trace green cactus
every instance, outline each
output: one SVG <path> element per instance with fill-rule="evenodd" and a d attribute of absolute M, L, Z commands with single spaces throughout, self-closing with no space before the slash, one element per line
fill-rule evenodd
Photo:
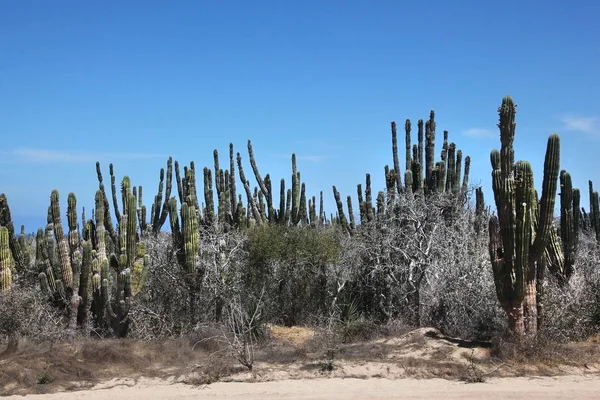
<path fill-rule="evenodd" d="M 343 230 L 349 233 L 350 233 L 350 228 L 349 228 L 347 219 L 344 212 L 343 205 L 339 191 L 337 190 L 335 186 L 333 186 L 333 191 L 338 211 L 338 216 L 340 224 L 341 225 Z"/>
<path fill-rule="evenodd" d="M 599 196 L 597 191 L 594 192 L 593 183 L 591 180 L 588 182 L 589 186 L 589 213 L 586 219 L 589 221 L 588 226 L 595 231 L 597 241 L 600 241 L 600 217 Z"/>
<path fill-rule="evenodd" d="M 240 179 L 245 190 L 247 198 L 248 204 L 248 219 L 248 223 L 252 223 L 253 220 L 256 224 L 260 224 L 262 220 L 260 212 L 252 194 L 249 183 L 245 176 L 242 164 L 242 159 L 240 154 L 238 151 L 237 156 L 237 162 Z"/>
<path fill-rule="evenodd" d="M 121 183 L 122 212 L 120 216 L 117 235 L 117 242 L 111 255 L 107 258 L 105 219 L 106 214 L 104 196 L 101 190 L 96 191 L 96 224 L 97 248 L 95 248 L 95 258 L 90 259 L 91 248 L 84 244 L 84 264 L 83 269 L 88 279 L 90 269 L 92 274 L 91 281 L 92 285 L 91 290 L 80 288 L 80 296 L 90 291 L 93 297 L 91 308 L 95 323 L 102 330 L 109 328 L 116 337 L 126 337 L 129 330 L 129 311 L 132 299 L 143 286 L 149 264 L 149 260 L 145 245 L 139 241 L 138 228 L 138 214 L 136 197 L 134 195 L 129 177 L 125 176 Z M 116 273 L 116 286 L 111 287 L 112 280 L 110 272 L 111 268 Z"/>
<path fill-rule="evenodd" d="M 229 177 L 230 182 L 229 185 L 229 194 L 231 204 L 230 207 L 232 214 L 232 219 L 234 223 L 239 226 L 238 220 L 239 218 L 237 202 L 236 182 L 235 173 L 234 145 L 230 142 L 229 147 L 230 164 Z"/>
<path fill-rule="evenodd" d="M 392 138 L 392 148 L 394 171 L 395 172 L 393 176 L 398 193 L 399 195 L 402 190 L 402 183 L 400 166 L 398 154 L 397 133 L 396 124 L 395 120 L 391 122 Z M 410 142 L 410 121 L 407 120 L 407 124 L 405 125 L 405 129 L 408 133 L 409 137 L 409 144 Z M 388 183 L 388 188 L 390 187 L 390 183 Z M 388 178 L 391 179 L 391 176 Z M 385 175 L 388 176 L 388 174 Z"/>
<path fill-rule="evenodd" d="M 435 161 L 435 140 L 436 130 L 435 113 L 432 109 L 430 113 L 430 118 L 425 124 L 425 181 L 427 183 L 424 187 L 426 191 L 434 190 L 434 188 L 431 183 L 432 183 L 432 171 L 434 167 Z M 421 152 L 419 155 L 419 160 L 421 160 Z"/>
<path fill-rule="evenodd" d="M 193 206 L 186 203 L 182 203 L 181 210 L 181 226 L 177 210 L 177 202 L 175 198 L 172 198 L 169 203 L 171 228 L 173 245 L 176 250 L 177 259 L 182 271 L 183 279 L 187 286 L 189 297 L 191 323 L 196 323 L 196 299 L 199 292 L 204 274 L 204 270 L 200 261 L 200 251 L 199 226 L 196 211 Z"/>
<path fill-rule="evenodd" d="M 82 325 L 88 320 L 89 298 L 89 286 L 92 270 L 92 259 L 93 261 L 92 251 L 93 251 L 91 242 L 83 242 L 83 251 L 80 271 L 81 269 L 81 276 L 79 288 L 79 293 L 80 301 L 77 312 L 77 321 L 78 325 Z"/>
<path fill-rule="evenodd" d="M 462 189 L 463 193 L 467 193 L 468 188 L 469 184 L 470 166 L 471 159 L 469 155 L 465 157 L 464 166 L 464 172 L 463 176 Z M 460 173 L 458 175 L 460 178 Z"/>
<path fill-rule="evenodd" d="M 319 211 L 319 215 L 320 223 L 324 224 L 326 221 L 325 213 L 324 208 L 324 204 L 323 193 L 324 192 L 320 191 L 320 198 Z"/>
<path fill-rule="evenodd" d="M 157 195 L 155 196 L 153 204 L 151 208 L 151 215 L 150 219 L 152 223 L 152 231 L 155 236 L 159 233 L 166 220 L 168 213 L 168 202 L 170 198 L 172 189 L 172 174 L 173 168 L 172 161 L 172 157 L 169 157 L 167 161 L 166 180 L 166 191 L 163 201 L 163 188 L 165 185 L 165 170 L 161 168 L 159 178 L 159 183 Z"/>
<path fill-rule="evenodd" d="M 11 215 L 10 208 L 8 204 L 8 201 L 4 193 L 0 193 L 0 226 L 3 226 L 8 229 L 8 234 L 9 246 L 16 271 L 26 271 L 29 266 L 29 260 L 26 255 L 26 249 L 21 247 L 15 233 L 14 226 Z"/>
<path fill-rule="evenodd" d="M 10 291 L 12 286 L 12 277 L 13 259 L 11 254 L 9 241 L 10 241 L 9 229 L 4 226 L 0 226 L 0 293 L 4 293 Z"/>
<path fill-rule="evenodd" d="M 69 321 L 69 335 L 74 337 L 77 327 L 83 325 L 87 317 L 87 303 L 81 301 L 81 292 L 87 290 L 88 275 L 89 269 L 82 274 L 82 262 L 87 261 L 81 253 L 81 238 L 79 234 L 75 195 L 71 192 L 68 197 L 67 217 L 69 232 L 65 235 L 62 225 L 58 191 L 53 190 L 51 195 L 48 219 L 49 223 L 46 228 L 46 234 L 42 229 L 38 230 L 36 237 L 36 262 L 39 273 L 38 278 L 42 292 L 46 295 L 51 303 L 58 308 L 65 310 Z"/>
<path fill-rule="evenodd" d="M 500 151 L 493 150 L 490 158 L 492 162 L 492 184 L 498 215 L 491 218 L 489 225 L 489 248 L 498 299 L 507 314 L 511 331 L 518 337 L 526 335 L 535 336 L 538 328 L 538 301 L 541 301 L 538 282 L 538 265 L 543 254 L 549 244 L 553 227 L 552 221 L 557 185 L 560 157 L 560 141 L 558 135 L 552 134 L 548 140 L 545 160 L 541 199 L 539 203 L 535 192 L 531 165 L 525 161 L 514 162 L 514 152 L 513 145 L 516 125 L 515 120 L 516 106 L 508 95 L 503 100 L 499 112 L 500 119 L 499 126 L 502 146 Z"/>
<path fill-rule="evenodd" d="M 266 201 L 266 205 L 267 213 L 269 221 L 272 221 L 274 219 L 273 212 L 274 211 L 272 194 L 264 180 L 262 178 L 257 166 L 253 151 L 252 145 L 250 140 L 248 140 L 247 145 L 250 162 L 251 166 L 260 189 Z"/>
<path fill-rule="evenodd" d="M 96 170 L 99 183 L 99 190 L 101 191 L 103 199 L 103 206 L 104 214 L 103 219 L 105 228 L 112 241 L 112 244 L 116 246 L 117 240 L 117 234 L 114 228 L 110 211 L 109 203 L 108 199 L 103 182 L 103 178 L 99 162 L 96 162 Z M 96 205 L 96 211 L 98 208 Z"/>
<path fill-rule="evenodd" d="M 285 180 L 282 178 L 280 182 L 280 201 L 278 213 L 278 223 L 282 225 L 283 225 L 287 224 L 286 211 L 286 199 Z"/>
<path fill-rule="evenodd" d="M 562 247 L 564 258 L 564 268 L 561 270 L 550 270 L 563 282 L 568 281 L 572 274 L 575 261 L 575 256 L 577 249 L 580 227 L 579 217 L 580 199 L 580 193 L 578 189 L 573 189 L 571 177 L 569 173 L 562 169 L 560 176 L 560 228 Z M 549 267 L 554 265 L 550 263 Z"/>
<path fill-rule="evenodd" d="M 73 271 L 71 263 L 69 245 L 64 233 L 61 219 L 61 215 L 59 201 L 59 194 L 57 190 L 53 190 L 51 196 L 51 213 L 55 239 L 58 246 L 58 256 L 61 274 L 61 280 L 66 290 L 73 294 L 74 284 Z"/>
<path fill-rule="evenodd" d="M 405 177 L 407 173 L 408 174 L 412 167 L 411 146 L 411 128 L 412 128 L 410 119 L 406 119 L 405 124 L 405 152 L 406 150 L 405 159 Z M 405 180 L 405 184 L 407 188 L 413 185 L 408 185 Z"/>
<path fill-rule="evenodd" d="M 483 191 L 481 187 L 475 189 L 476 196 L 475 209 L 475 230 L 478 235 L 483 227 L 483 222 L 485 207 L 485 203 Z"/>
<path fill-rule="evenodd" d="M 209 225 L 213 224 L 215 212 L 214 211 L 214 195 L 212 185 L 212 172 L 209 168 L 205 167 L 203 171 L 204 175 L 204 195 L 205 205 L 205 219 L 207 224 Z"/>
<path fill-rule="evenodd" d="M 351 196 L 347 196 L 348 215 L 349 215 L 350 224 L 349 226 L 350 232 L 354 231 L 356 228 L 355 216 L 354 213 Z M 343 213 L 343 208 L 342 211 Z"/>

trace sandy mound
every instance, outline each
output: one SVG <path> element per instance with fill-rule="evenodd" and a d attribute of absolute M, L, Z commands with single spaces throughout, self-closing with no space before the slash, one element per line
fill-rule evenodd
<path fill-rule="evenodd" d="M 518 352 L 519 357 L 504 357 L 500 361 L 489 342 L 473 342 L 445 336 L 434 328 L 422 328 L 404 334 L 350 343 L 332 342 L 325 332 L 301 327 L 270 326 L 268 339 L 255 347 L 252 371 L 244 367 L 232 356 L 232 349 L 226 345 L 227 341 L 200 341 L 198 337 L 159 342 L 144 342 L 133 340 L 86 340 L 49 344 L 21 343 L 17 352 L 0 358 L 0 395 L 59 392 L 86 389 L 97 385 L 125 387 L 152 378 L 171 384 L 190 384 L 198 387 L 217 382 L 263 382 L 328 378 L 383 378 L 395 380 L 405 378 L 442 378 L 455 381 L 480 382 L 494 377 L 574 375 L 598 374 L 597 356 L 600 344 L 595 341 L 565 345 L 559 348 L 560 352 L 526 353 Z"/>

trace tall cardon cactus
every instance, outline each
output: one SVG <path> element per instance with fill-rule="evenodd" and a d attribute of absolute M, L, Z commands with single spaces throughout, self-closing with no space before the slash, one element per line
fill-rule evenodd
<path fill-rule="evenodd" d="M 9 229 L 3 226 L 0 226 L 0 293 L 7 292 L 11 289 L 12 279 L 12 275 L 13 261 L 11 253 L 9 246 Z"/>
<path fill-rule="evenodd" d="M 537 199 L 531 165 L 526 160 L 515 163 L 514 147 L 516 106 L 508 95 L 503 100 L 499 112 L 499 125 L 501 140 L 501 151 L 495 150 L 491 151 L 492 177 L 492 185 L 498 215 L 491 218 L 489 224 L 489 249 L 497 295 L 500 302 L 507 315 L 511 331 L 518 337 L 535 336 L 538 328 L 538 315 L 541 287 L 537 281 L 543 277 L 540 260 L 549 245 L 553 228 L 552 224 L 560 162 L 560 142 L 558 134 L 549 135 L 545 157 L 541 199 Z"/>

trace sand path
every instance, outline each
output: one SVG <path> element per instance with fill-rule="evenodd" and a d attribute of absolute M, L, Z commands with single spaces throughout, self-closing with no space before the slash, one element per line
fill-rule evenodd
<path fill-rule="evenodd" d="M 500 400 L 536 398 L 536 400 L 563 399 L 600 399 L 600 376 L 563 376 L 561 377 L 527 378 L 499 378 L 489 379 L 486 383 L 468 384 L 462 382 L 437 379 L 405 379 L 397 380 L 375 379 L 343 379 L 339 378 L 302 380 L 289 380 L 253 383 L 217 383 L 206 386 L 194 386 L 149 379 L 143 379 L 133 382 L 115 380 L 99 385 L 90 390 L 40 395 L 8 396 L 7 399 L 18 399 L 71 400 L 78 399 L 93 400 L 108 399 L 112 400 L 139 399 L 235 399 L 244 400 L 259 399 L 263 400 L 274 399 L 424 399 L 434 400 L 471 399 Z"/>

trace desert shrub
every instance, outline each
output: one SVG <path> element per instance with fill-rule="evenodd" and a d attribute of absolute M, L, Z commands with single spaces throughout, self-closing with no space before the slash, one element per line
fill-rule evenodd
<path fill-rule="evenodd" d="M 476 233 L 476 219 L 474 207 L 468 205 L 464 196 L 453 193 L 445 193 L 424 198 L 410 194 L 396 195 L 393 200 L 388 200 L 385 213 L 377 216 L 376 220 L 359 226 L 348 240 L 343 241 L 343 263 L 349 272 L 343 294 L 356 299 L 360 311 L 364 317 L 382 323 L 397 320 L 414 327 L 423 326 L 433 326 L 450 335 L 456 335 L 468 338 L 488 338 L 505 328 L 504 317 L 497 300 L 487 246 L 487 234 L 485 230 Z"/>
<path fill-rule="evenodd" d="M 147 274 L 145 285 L 131 306 L 130 313 L 131 323 L 129 337 L 138 338 L 148 339 L 166 337 L 175 337 L 191 330 L 186 310 L 187 291 L 178 272 L 177 260 L 172 245 L 170 234 L 161 232 L 157 237 L 146 238 L 147 250 L 151 264 Z"/>
<path fill-rule="evenodd" d="M 267 294 L 265 298 L 265 308 L 270 320 L 277 321 L 289 326 L 305 322 L 311 316 L 323 314 L 328 304 L 328 271 L 338 265 L 341 248 L 335 232 L 327 228 L 309 227 L 287 227 L 276 225 L 264 225 L 253 229 L 249 232 L 247 245 L 248 264 L 243 273 L 242 283 L 255 297 L 264 290 Z"/>
<path fill-rule="evenodd" d="M 439 244 L 436 248 L 436 253 L 427 272 L 427 283 L 424 287 L 422 297 L 423 314 L 422 321 L 424 325 L 436 327 L 446 334 L 469 339 L 489 339 L 506 329 L 505 316 L 497 300 L 491 265 L 489 258 L 487 228 L 477 234 L 475 227 L 475 212 L 469 208 L 455 210 L 452 225 L 441 224 L 436 233 L 436 240 Z"/>
<path fill-rule="evenodd" d="M 10 292 L 0 293 L 0 341 L 13 340 L 22 337 L 26 337 L 33 340 L 53 340 L 65 337 L 66 333 L 67 322 L 64 318 L 62 314 L 48 304 L 44 296 L 40 293 L 38 288 L 24 287 L 15 284 Z"/>
<path fill-rule="evenodd" d="M 600 248 L 594 236 L 585 233 L 580 235 L 580 239 L 573 274 L 567 283 L 563 284 L 549 274 L 544 283 L 544 317 L 540 333 L 551 340 L 562 341 L 578 340 L 597 333 L 600 328 L 600 268 Z"/>

